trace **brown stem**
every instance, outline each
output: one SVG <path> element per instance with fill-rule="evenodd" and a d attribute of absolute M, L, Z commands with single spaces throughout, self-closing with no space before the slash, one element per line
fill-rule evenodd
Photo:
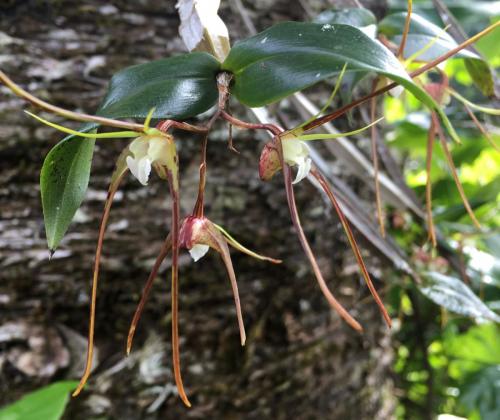
<path fill-rule="evenodd" d="M 428 229 L 428 236 L 431 243 L 433 247 L 437 247 L 437 242 L 435 228 L 433 220 L 432 207 L 432 192 L 431 169 L 432 157 L 433 153 L 433 149 L 436 133 L 436 128 L 434 119 L 431 119 L 431 125 L 428 132 L 427 144 L 426 163 L 426 209 Z"/>
<path fill-rule="evenodd" d="M 362 327 L 347 311 L 337 300 L 330 291 L 323 277 L 318 265 L 315 257 L 311 249 L 301 225 L 296 206 L 293 189 L 291 171 L 289 166 L 285 163 L 280 138 L 276 135 L 275 140 L 282 168 L 289 210 L 292 221 L 302 247 L 309 261 L 321 290 L 332 308 L 337 311 L 340 316 L 354 329 L 360 332 L 362 331 Z"/>
<path fill-rule="evenodd" d="M 404 30 L 403 32 L 401 41 L 397 54 L 396 54 L 398 58 L 402 58 L 406 44 L 407 38 L 409 32 L 411 20 L 412 8 L 412 0 L 408 0 L 407 2 L 408 6 L 407 14 L 406 16 Z"/>
<path fill-rule="evenodd" d="M 165 120 L 160 122 L 156 127 L 159 131 L 166 132 L 172 128 L 178 129 L 184 131 L 191 132 L 199 134 L 205 134 L 209 131 L 206 127 L 202 127 L 193 125 L 183 122 L 173 120 Z"/>
<path fill-rule="evenodd" d="M 303 127 L 304 132 L 309 131 L 335 119 L 339 117 L 355 107 L 370 100 L 372 97 L 380 95 L 387 92 L 397 86 L 399 83 L 394 82 L 346 105 L 331 113 L 312 121 Z M 465 41 L 461 44 L 444 54 L 409 74 L 412 79 L 431 69 L 484 36 L 500 26 L 500 22 L 499 20 L 482 31 Z"/>
<path fill-rule="evenodd" d="M 92 122 L 112 127 L 129 129 L 129 130 L 142 132 L 144 129 L 144 125 L 135 123 L 126 122 L 98 116 L 70 111 L 60 107 L 53 105 L 38 98 L 26 91 L 10 79 L 5 73 L 0 70 L 0 82 L 4 83 L 14 94 L 23 98 L 33 104 L 45 110 L 70 119 L 83 122 Z"/>
<path fill-rule="evenodd" d="M 171 224 L 172 244 L 172 263 L 171 284 L 172 326 L 172 348 L 173 366 L 175 381 L 180 397 L 186 406 L 192 407 L 185 392 L 182 380 L 180 364 L 179 338 L 178 323 L 178 288 L 179 242 L 180 218 L 179 187 L 177 177 L 168 169 L 168 178 L 172 200 L 172 220 Z"/>
<path fill-rule="evenodd" d="M 381 234 L 385 239 L 385 227 L 382 209 L 381 194 L 380 190 L 379 173 L 379 165 L 377 141 L 378 139 L 378 131 L 376 125 L 372 125 L 371 130 L 371 148 L 372 160 L 374 171 L 375 194 L 376 202 L 376 208 L 378 221 Z M 377 97 L 372 97 L 370 103 L 370 115 L 371 121 L 375 121 L 376 113 Z M 376 89 L 377 83 L 379 79 L 378 78 L 373 81 L 372 93 Z"/>
<path fill-rule="evenodd" d="M 225 111 L 221 111 L 220 116 L 231 124 L 237 127 L 245 129 L 260 130 L 266 130 L 270 132 L 274 135 L 278 135 L 283 132 L 279 127 L 273 124 L 267 124 L 251 123 L 243 121 L 229 114 Z"/>
<path fill-rule="evenodd" d="M 172 240 L 170 232 L 166 238 L 155 261 L 154 265 L 142 292 L 141 298 L 133 317 L 129 330 L 127 341 L 126 351 L 127 357 L 130 353 L 137 325 L 140 319 L 146 302 L 148 298 L 155 279 L 162 263 L 172 246 Z"/>
<path fill-rule="evenodd" d="M 361 253 L 349 224 L 334 195 L 325 178 L 316 168 L 311 170 L 311 174 L 315 177 L 329 198 L 340 220 L 346 234 L 359 267 L 367 285 L 383 316 L 388 326 L 391 327 L 392 323 L 391 319 L 387 312 L 384 305 L 373 284 L 370 276 L 362 257 Z"/>
<path fill-rule="evenodd" d="M 96 249 L 92 285 L 91 298 L 90 315 L 88 336 L 87 353 L 85 369 L 81 379 L 76 389 L 71 396 L 75 397 L 80 393 L 84 387 L 91 373 L 93 356 L 94 342 L 95 318 L 98 281 L 99 274 L 100 260 L 102 251 L 104 236 L 114 196 L 122 179 L 126 172 L 124 170 L 110 186 L 108 192 L 100 225 L 99 232 L 98 241 Z"/>
<path fill-rule="evenodd" d="M 455 167 L 452 156 L 448 147 L 445 135 L 439 123 L 437 115 L 433 111 L 432 117 L 436 126 L 437 131 L 439 139 L 447 161 L 449 167 L 463 203 L 466 210 L 472 220 L 474 224 L 477 228 L 482 228 L 479 222 L 475 216 L 473 211 L 467 198 L 457 173 L 456 167 Z"/>

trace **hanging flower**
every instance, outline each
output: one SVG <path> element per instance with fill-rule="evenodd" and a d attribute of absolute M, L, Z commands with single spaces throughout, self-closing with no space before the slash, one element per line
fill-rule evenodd
<path fill-rule="evenodd" d="M 174 142 L 171 136 L 164 134 L 160 136 L 152 135 L 146 135 L 136 138 L 128 147 L 130 154 L 126 159 L 126 163 L 131 172 L 138 181 L 143 185 L 147 185 L 151 169 L 154 167 L 157 173 L 161 178 L 166 179 L 166 170 L 172 167 L 171 171 L 177 173 L 176 166 L 176 154 Z"/>

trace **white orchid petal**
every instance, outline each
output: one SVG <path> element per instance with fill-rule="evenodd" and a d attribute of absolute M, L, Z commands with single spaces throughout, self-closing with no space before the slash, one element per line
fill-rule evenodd
<path fill-rule="evenodd" d="M 202 258 L 208 251 L 209 250 L 209 246 L 208 245 L 200 244 L 195 244 L 190 250 L 189 248 L 189 252 L 192 258 L 195 262 Z"/>
<path fill-rule="evenodd" d="M 127 156 L 126 161 L 126 163 L 133 176 L 136 178 L 138 178 L 138 161 L 134 158 L 131 156 Z"/>
<path fill-rule="evenodd" d="M 150 173 L 151 173 L 151 162 L 149 158 L 148 157 L 144 157 L 139 160 L 138 165 L 138 174 L 137 178 L 142 185 L 147 185 Z"/>
<path fill-rule="evenodd" d="M 302 161 L 297 163 L 298 167 L 298 169 L 295 180 L 294 179 L 293 184 L 299 183 L 302 179 L 306 178 L 310 171 L 312 162 L 311 158 L 307 158 L 302 160 Z"/>

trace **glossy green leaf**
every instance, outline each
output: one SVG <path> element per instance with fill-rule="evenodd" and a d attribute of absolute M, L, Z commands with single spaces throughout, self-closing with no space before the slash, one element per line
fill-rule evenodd
<path fill-rule="evenodd" d="M 314 84 L 338 74 L 347 62 L 347 72 L 375 72 L 401 84 L 425 105 L 437 111 L 448 131 L 455 141 L 459 141 L 458 136 L 443 111 L 427 93 L 413 82 L 402 65 L 392 53 L 380 43 L 372 39 L 358 29 L 347 25 L 285 22 L 276 25 L 252 37 L 235 44 L 222 67 L 234 74 L 234 84 L 231 89 L 232 94 L 243 104 L 253 107 L 267 105 Z"/>
<path fill-rule="evenodd" d="M 417 58 L 418 60 L 428 62 L 433 60 L 457 46 L 457 42 L 446 32 L 441 28 L 418 14 L 412 13 L 411 18 L 410 29 L 403 54 L 406 59 L 421 51 Z M 453 57 L 464 58 L 467 69 L 472 78 L 478 87 L 485 95 L 490 96 L 493 92 L 494 84 L 492 71 L 486 62 L 473 52 L 463 49 Z M 391 38 L 398 46 L 401 41 L 403 28 L 405 24 L 406 12 L 403 12 L 389 15 L 379 23 L 379 32 Z"/>
<path fill-rule="evenodd" d="M 244 104 L 250 106 L 262 106 L 278 100 L 339 73 L 346 62 L 348 64 L 347 71 L 369 71 L 379 73 L 402 84 L 425 103 L 432 106 L 432 102 L 426 93 L 413 83 L 400 63 L 392 53 L 380 43 L 372 39 L 356 28 L 347 25 L 286 22 L 278 24 L 259 34 L 235 44 L 223 65 L 224 69 L 231 71 L 234 75 L 234 85 L 231 92 Z"/>
<path fill-rule="evenodd" d="M 41 194 L 47 242 L 51 251 L 55 250 L 65 233 L 84 197 L 88 185 L 95 140 L 69 136 L 60 142 L 49 152 L 44 161 L 40 178 Z M 83 130 L 90 131 L 94 126 L 88 126 Z"/>
<path fill-rule="evenodd" d="M 74 381 L 64 381 L 55 383 L 28 394 L 19 400 L 12 404 L 0 409 L 0 420 L 59 420 L 62 416 L 67 403 L 69 399 L 69 393 L 78 383 Z"/>
<path fill-rule="evenodd" d="M 376 18 L 371 11 L 365 8 L 346 8 L 344 9 L 333 9 L 325 11 L 318 15 L 314 20 L 314 22 L 324 24 L 344 24 L 360 28 L 376 24 Z"/>
<path fill-rule="evenodd" d="M 116 119 L 127 118 L 137 118 L 144 119 L 152 108 L 156 108 L 152 118 L 161 118 L 184 119 L 195 116 L 207 110 L 216 103 L 218 96 L 216 80 L 216 75 L 220 68 L 220 64 L 211 54 L 197 52 L 172 57 L 129 67 L 115 74 L 111 80 L 107 93 L 97 113 L 98 115 Z"/>
<path fill-rule="evenodd" d="M 216 103 L 218 96 L 216 81 L 216 75 L 220 68 L 220 63 L 211 55 L 204 53 L 191 53 L 129 67 L 115 74 L 112 79 L 107 93 L 96 115 L 117 119 L 131 118 L 144 119 L 154 107 L 153 118 L 164 118 L 183 119 L 197 115 L 207 110 Z M 93 151 L 95 141 L 72 136 L 68 136 L 51 150 L 45 160 L 41 174 L 41 190 L 47 240 L 50 249 L 54 250 L 60 242 L 83 199 L 88 185 Z M 98 124 L 88 123 L 80 130 L 86 132 L 98 128 Z"/>
<path fill-rule="evenodd" d="M 444 275 L 436 272 L 427 272 L 426 282 L 418 288 L 428 298 L 437 304 L 454 313 L 467 316 L 475 319 L 478 321 L 491 321 L 500 322 L 500 317 L 486 306 L 463 281 L 453 277 Z"/>

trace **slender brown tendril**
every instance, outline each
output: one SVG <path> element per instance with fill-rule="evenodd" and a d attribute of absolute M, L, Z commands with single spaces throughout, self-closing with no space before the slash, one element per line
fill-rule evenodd
<path fill-rule="evenodd" d="M 96 249 L 94 267 L 92 286 L 90 313 L 89 328 L 87 346 L 87 354 L 84 372 L 76 389 L 72 395 L 74 397 L 81 393 L 90 375 L 92 366 L 94 342 L 95 318 L 98 281 L 100 262 L 104 237 L 109 216 L 114 196 L 120 183 L 125 173 L 124 171 L 110 186 L 101 221 L 99 231 L 98 241 Z"/>
<path fill-rule="evenodd" d="M 346 234 L 355 257 L 366 283 L 381 312 L 384 319 L 388 326 L 391 327 L 392 323 L 391 319 L 383 303 L 374 286 L 366 266 L 363 260 L 361 253 L 349 224 L 332 191 L 323 175 L 315 168 L 310 171 L 311 173 L 319 183 L 329 198 L 340 220 Z"/>
<path fill-rule="evenodd" d="M 192 407 L 184 389 L 181 373 L 180 360 L 179 340 L 178 317 L 178 291 L 179 287 L 178 282 L 179 248 L 179 242 L 180 224 L 179 215 L 180 211 L 179 198 L 179 188 L 177 175 L 172 174 L 170 168 L 167 173 L 172 201 L 172 220 L 171 224 L 172 244 L 172 258 L 171 281 L 171 300 L 172 322 L 172 356 L 175 382 L 181 399 L 187 407 Z"/>
<path fill-rule="evenodd" d="M 436 129 L 435 122 L 432 117 L 430 127 L 428 133 L 427 143 L 426 164 L 426 210 L 428 230 L 428 236 L 431 243 L 433 247 L 437 246 L 436 234 L 435 229 L 433 218 L 432 209 L 432 192 L 431 169 L 434 141 L 435 143 Z"/>
<path fill-rule="evenodd" d="M 163 261 L 171 250 L 172 244 L 171 234 L 169 233 L 166 238 L 155 261 L 154 265 L 142 292 L 141 298 L 133 317 L 129 330 L 127 339 L 126 354 L 129 355 L 132 347 L 133 340 L 137 326 L 142 314 L 146 302 L 148 298 L 155 279 Z"/>
<path fill-rule="evenodd" d="M 475 216 L 461 184 L 451 153 L 448 147 L 446 138 L 442 129 L 439 123 L 437 115 L 433 111 L 432 117 L 436 126 L 437 131 L 439 139 L 449 167 L 463 203 L 466 210 L 474 224 L 478 228 L 482 228 L 479 222 Z"/>
<path fill-rule="evenodd" d="M 385 238 L 385 225 L 383 215 L 381 196 L 379 177 L 379 164 L 377 143 L 378 139 L 378 130 L 375 124 L 371 126 L 371 148 L 372 160 L 374 171 L 374 181 L 376 204 L 376 208 L 378 221 L 381 235 Z M 370 115 L 371 121 L 375 121 L 376 115 L 377 97 L 371 97 L 370 106 Z M 379 79 L 378 78 L 373 81 L 372 91 L 376 90 L 377 83 Z"/>
<path fill-rule="evenodd" d="M 407 13 L 405 21 L 404 31 L 403 32 L 402 37 L 397 54 L 397 57 L 401 59 L 403 56 L 410 27 L 412 10 L 412 0 L 408 0 L 407 3 L 408 4 L 407 9 Z"/>
<path fill-rule="evenodd" d="M 91 122 L 112 127 L 129 129 L 129 130 L 142 132 L 144 128 L 143 124 L 132 123 L 103 117 L 70 111 L 60 107 L 53 105 L 38 98 L 26 91 L 10 79 L 5 73 L 0 70 L 0 81 L 6 85 L 13 93 L 25 99 L 34 105 L 39 107 L 45 110 L 69 119 L 84 122 Z"/>
<path fill-rule="evenodd" d="M 290 215 L 295 229 L 304 252 L 309 261 L 321 290 L 332 308 L 354 329 L 360 332 L 363 330 L 362 327 L 336 299 L 329 289 L 322 275 L 315 257 L 311 249 L 301 225 L 296 206 L 293 189 L 291 172 L 290 167 L 286 164 L 284 160 L 280 137 L 276 136 L 274 139 L 276 143 L 279 156 L 282 168 L 286 192 Z"/>

